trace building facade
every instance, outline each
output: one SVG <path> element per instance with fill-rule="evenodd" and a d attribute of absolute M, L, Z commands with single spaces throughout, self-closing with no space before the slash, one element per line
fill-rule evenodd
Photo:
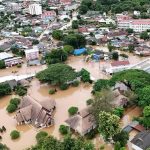
<path fill-rule="evenodd" d="M 32 15 L 41 15 L 42 13 L 42 8 L 40 4 L 33 4 L 29 5 L 29 13 Z"/>

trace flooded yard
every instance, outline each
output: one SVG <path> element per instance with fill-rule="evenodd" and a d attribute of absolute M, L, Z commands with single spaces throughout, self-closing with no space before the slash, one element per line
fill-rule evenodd
<path fill-rule="evenodd" d="M 41 101 L 46 98 L 55 99 L 56 103 L 56 109 L 54 115 L 55 125 L 51 127 L 43 129 L 41 129 L 49 133 L 49 135 L 52 135 L 60 139 L 60 135 L 58 130 L 60 125 L 63 124 L 65 120 L 69 117 L 68 114 L 68 110 L 71 106 L 75 106 L 79 108 L 79 110 L 80 110 L 86 107 L 86 101 L 93 96 L 91 94 L 92 89 L 92 85 L 88 84 L 80 84 L 79 87 L 71 87 L 67 90 L 65 91 L 57 90 L 56 94 L 52 95 L 49 95 L 49 89 L 53 87 L 46 84 L 40 84 L 40 83 L 37 79 L 33 79 L 30 87 L 28 90 L 28 94 L 32 97 L 38 101 Z M 1 134 L 0 132 L 0 134 L 3 138 L 1 142 L 7 145 L 12 150 L 21 150 L 31 146 L 35 144 L 36 143 L 35 136 L 38 131 L 37 129 L 29 125 L 22 125 L 17 126 L 17 122 L 14 118 L 15 113 L 11 115 L 7 113 L 6 108 L 8 104 L 10 99 L 14 97 L 14 95 L 10 95 L 2 98 L 0 98 L 0 127 L 4 125 L 6 128 L 6 132 Z M 101 70 L 103 66 L 109 63 L 110 62 L 99 61 L 101 62 L 85 62 L 84 60 L 84 56 L 72 56 L 68 58 L 67 64 L 68 64 L 74 68 L 79 71 L 83 68 L 87 69 L 91 74 L 91 76 L 97 79 L 103 78 L 104 79 L 110 78 L 110 76 L 105 76 L 107 75 L 103 74 Z M 15 75 L 30 73 L 36 73 L 40 71 L 45 69 L 46 67 L 45 65 L 41 66 L 37 66 L 27 67 L 26 64 L 23 64 L 22 68 L 20 68 L 14 67 L 3 70 L 0 71 L 0 76 L 13 75 L 14 73 L 12 72 L 16 71 Z M 134 116 L 139 116 L 141 112 L 140 108 L 135 107 L 137 108 L 132 108 L 126 111 L 125 115 L 122 119 L 121 122 L 122 126 L 124 126 L 131 121 Z M 11 140 L 10 136 L 10 132 L 15 129 L 16 129 L 21 132 L 21 137 L 17 140 Z M 98 148 L 105 143 L 101 137 L 97 136 L 93 141 L 97 148 Z M 135 63 L 139 62 L 142 59 L 136 56 L 131 56 L 130 60 Z M 112 150 L 112 146 L 108 144 L 105 146 L 105 150 Z"/>

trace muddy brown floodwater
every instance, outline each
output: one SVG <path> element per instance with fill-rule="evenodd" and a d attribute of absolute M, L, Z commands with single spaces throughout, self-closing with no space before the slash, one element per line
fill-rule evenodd
<path fill-rule="evenodd" d="M 74 106 L 78 107 L 79 109 L 80 110 L 86 107 L 86 100 L 92 97 L 91 96 L 92 85 L 84 84 L 80 84 L 80 86 L 78 87 L 70 87 L 68 90 L 64 91 L 60 91 L 59 88 L 57 93 L 53 95 L 48 95 L 48 91 L 52 87 L 46 84 L 40 84 L 40 83 L 37 79 L 33 79 L 30 87 L 28 90 L 28 94 L 32 97 L 39 101 L 43 101 L 41 100 L 46 97 L 52 98 L 56 100 L 56 110 L 54 115 L 55 125 L 52 127 L 46 128 L 41 130 L 47 131 L 50 135 L 52 135 L 58 138 L 61 138 L 59 133 L 58 130 L 60 125 L 65 123 L 64 122 L 68 117 L 68 113 L 67 111 L 69 107 Z M 32 145 L 36 144 L 35 136 L 38 131 L 37 129 L 29 125 L 27 125 L 17 126 L 16 119 L 15 121 L 14 116 L 16 114 L 11 114 L 11 115 L 7 113 L 6 108 L 9 102 L 9 100 L 15 95 L 10 95 L 12 96 L 8 96 L 1 98 L 0 99 L 0 127 L 4 125 L 5 126 L 7 130 L 4 134 L 0 134 L 3 138 L 1 142 L 7 145 L 12 150 L 21 150 L 31 146 Z M 95 79 L 104 78 L 110 78 L 103 73 L 102 74 L 101 69 L 104 65 L 108 63 L 103 61 L 99 62 L 90 62 L 86 63 L 84 60 L 84 56 L 80 56 L 76 57 L 75 56 L 71 56 L 67 62 L 67 63 L 78 71 L 83 68 L 87 69 Z M 3 70 L 0 71 L 0 76 L 4 76 L 13 74 L 12 71 L 17 71 L 16 75 L 28 73 L 35 73 L 40 71 L 46 68 L 46 66 L 45 65 L 41 66 L 36 66 L 28 67 L 27 68 L 25 63 L 21 68 L 14 67 Z M 142 111 L 138 108 L 131 108 L 133 109 L 127 111 L 121 122 L 122 126 L 126 125 L 126 124 L 132 120 L 133 116 L 138 116 L 141 112 Z M 113 149 L 111 145 L 105 143 L 101 137 L 97 136 L 93 141 L 98 149 L 101 145 L 105 144 L 105 150 L 111 150 Z M 17 140 L 11 140 L 10 136 L 10 132 L 15 129 L 16 129 L 21 132 L 21 137 Z M 135 63 L 141 60 L 135 56 L 136 60 Z M 131 60 L 133 61 L 132 57 L 131 55 Z"/>

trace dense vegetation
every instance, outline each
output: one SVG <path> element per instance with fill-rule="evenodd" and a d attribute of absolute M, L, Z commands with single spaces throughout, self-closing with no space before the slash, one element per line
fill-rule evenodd
<path fill-rule="evenodd" d="M 39 139 L 41 140 L 36 142 L 38 143 L 34 146 L 28 149 L 29 150 L 84 150 L 82 149 L 87 150 L 95 150 L 94 145 L 89 142 L 84 140 L 83 138 L 79 138 L 77 139 L 73 138 L 69 135 L 67 135 L 67 137 L 66 135 L 62 141 L 58 140 L 51 136 L 47 136 Z"/>
<path fill-rule="evenodd" d="M 6 109 L 8 112 L 8 113 L 12 113 L 17 110 L 18 106 L 20 103 L 20 99 L 18 98 L 15 98 L 11 99 L 9 104 Z"/>
<path fill-rule="evenodd" d="M 0 86 L 0 97 L 11 94 L 11 88 L 8 83 L 1 83 Z"/>
<path fill-rule="evenodd" d="M 51 65 L 46 69 L 45 70 L 38 73 L 37 74 L 36 76 L 40 81 L 45 82 L 50 84 L 55 85 L 61 86 L 66 84 L 67 82 L 72 81 L 75 79 L 76 79 L 77 75 L 77 74 L 73 68 L 65 64 L 53 64 Z"/>
<path fill-rule="evenodd" d="M 46 54 L 45 59 L 47 64 L 51 64 L 60 63 L 66 61 L 68 56 L 68 53 L 62 49 L 53 49 L 51 52 Z"/>
<path fill-rule="evenodd" d="M 89 0 L 82 0 L 82 2 L 79 10 L 80 14 L 84 14 L 88 11 L 91 10 L 103 12 L 109 12 L 110 10 L 115 13 L 120 13 L 124 11 L 131 11 L 138 10 L 144 12 L 146 12 L 149 7 L 150 3 L 150 1 L 148 0 L 95 0 L 97 1 Z"/>
<path fill-rule="evenodd" d="M 6 68 L 5 63 L 3 60 L 0 60 L 0 69 L 2 69 Z"/>

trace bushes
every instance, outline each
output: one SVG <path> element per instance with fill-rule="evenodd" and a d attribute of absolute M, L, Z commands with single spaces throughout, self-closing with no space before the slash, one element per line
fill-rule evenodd
<path fill-rule="evenodd" d="M 61 86 L 60 84 L 60 89 L 63 90 L 67 90 L 69 87 L 69 85 L 67 84 L 62 84 Z"/>
<path fill-rule="evenodd" d="M 14 130 L 10 133 L 11 139 L 18 139 L 20 136 L 20 132 L 16 131 L 18 130 Z"/>
<path fill-rule="evenodd" d="M 93 99 L 88 99 L 86 102 L 87 105 L 91 105 L 93 103 Z"/>
<path fill-rule="evenodd" d="M 1 83 L 0 86 L 0 98 L 2 96 L 9 95 L 11 92 L 11 88 L 9 84 L 7 83 Z"/>
<path fill-rule="evenodd" d="M 0 60 L 0 69 L 2 69 L 6 68 L 5 63 L 3 60 Z"/>
<path fill-rule="evenodd" d="M 20 99 L 18 98 L 14 98 L 10 100 L 10 103 L 16 105 L 17 107 L 20 103 Z"/>
<path fill-rule="evenodd" d="M 122 107 L 118 107 L 114 109 L 113 112 L 114 114 L 121 118 L 122 117 L 124 112 L 124 108 Z"/>
<path fill-rule="evenodd" d="M 90 82 L 90 74 L 87 70 L 83 69 L 80 71 L 81 79 L 83 82 Z"/>
<path fill-rule="evenodd" d="M 74 115 L 78 112 L 78 108 L 76 107 L 70 107 L 68 110 L 69 115 Z"/>
<path fill-rule="evenodd" d="M 99 133 L 97 128 L 94 129 L 90 131 L 90 132 L 86 134 L 86 138 L 88 139 L 92 139 L 96 137 L 95 136 Z"/>
<path fill-rule="evenodd" d="M 9 104 L 6 109 L 8 113 L 12 113 L 15 112 L 18 107 L 19 103 L 20 103 L 20 99 L 16 98 L 12 98 L 14 99 L 11 99 Z"/>
<path fill-rule="evenodd" d="M 80 82 L 78 81 L 74 81 L 72 84 L 73 87 L 78 87 Z"/>
<path fill-rule="evenodd" d="M 36 138 L 37 142 L 39 142 L 44 138 L 48 136 L 48 133 L 44 131 L 40 131 L 40 132 L 36 134 Z"/>
<path fill-rule="evenodd" d="M 17 87 L 15 89 L 16 94 L 20 96 L 23 96 L 27 94 L 27 88 L 20 85 L 17 85 Z"/>
<path fill-rule="evenodd" d="M 59 132 L 63 135 L 64 135 L 68 134 L 69 130 L 69 127 L 64 125 L 60 125 L 59 130 Z"/>
<path fill-rule="evenodd" d="M 108 87 L 109 81 L 110 80 L 100 79 L 98 80 L 97 80 L 93 87 L 93 91 L 91 92 L 95 93 L 97 91 L 101 91 L 103 89 Z"/>
<path fill-rule="evenodd" d="M 50 95 L 55 94 L 56 90 L 57 89 L 51 89 L 49 90 L 49 94 L 52 94 Z"/>
<path fill-rule="evenodd" d="M 13 104 L 9 104 L 6 109 L 8 113 L 13 113 L 15 110 L 16 112 L 17 106 Z"/>

